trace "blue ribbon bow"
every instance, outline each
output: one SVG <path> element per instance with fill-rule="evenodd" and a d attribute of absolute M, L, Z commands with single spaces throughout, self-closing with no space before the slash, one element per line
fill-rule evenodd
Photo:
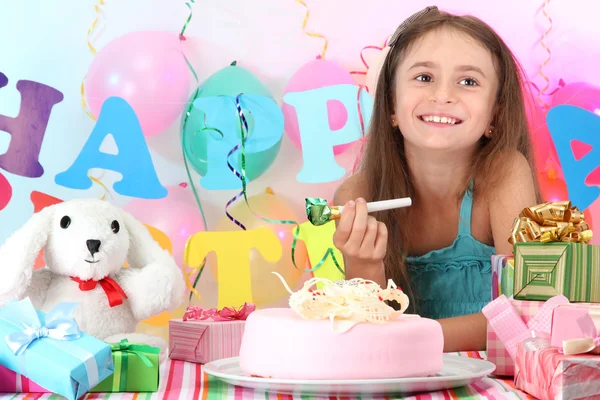
<path fill-rule="evenodd" d="M 0 318 L 19 328 L 24 328 L 11 333 L 5 336 L 6 343 L 16 356 L 22 354 L 34 341 L 47 338 L 58 340 L 74 340 L 80 338 L 82 333 L 72 315 L 79 303 L 62 303 L 58 304 L 46 314 L 44 323 L 41 321 L 39 316 L 32 304 L 29 298 L 7 304 L 2 311 Z"/>

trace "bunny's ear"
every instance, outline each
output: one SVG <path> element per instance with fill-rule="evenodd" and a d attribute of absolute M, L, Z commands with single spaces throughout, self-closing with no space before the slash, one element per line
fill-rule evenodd
<path fill-rule="evenodd" d="M 141 268 L 147 265 L 163 260 L 171 255 L 166 250 L 162 249 L 152 236 L 147 228 L 138 220 L 126 211 L 121 210 L 123 217 L 123 221 L 130 237 L 129 250 L 128 249 L 127 261 L 132 268 Z"/>
<path fill-rule="evenodd" d="M 20 299 L 27 289 L 30 283 L 36 258 L 41 250 L 46 245 L 51 228 L 52 217 L 55 206 L 49 206 L 31 216 L 29 220 L 19 229 L 12 234 L 0 248 L 0 303 L 3 304 L 7 301 Z"/>

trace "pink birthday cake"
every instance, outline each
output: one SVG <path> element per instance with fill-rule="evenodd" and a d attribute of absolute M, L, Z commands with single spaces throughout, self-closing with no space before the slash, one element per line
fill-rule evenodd
<path fill-rule="evenodd" d="M 305 283 L 303 288 L 295 293 L 283 282 L 290 294 L 290 308 L 272 308 L 255 311 L 247 318 L 239 356 L 241 370 L 250 376 L 279 379 L 314 380 L 380 379 L 430 376 L 439 373 L 443 366 L 443 335 L 441 327 L 437 321 L 403 313 L 408 305 L 408 297 L 389 280 L 387 289 L 383 289 L 374 282 L 360 279 L 334 282 L 319 278 L 313 278 Z M 401 306 L 399 311 L 386 304 L 385 300 L 396 300 Z M 312 288 L 318 282 L 324 283 L 321 289 Z"/>

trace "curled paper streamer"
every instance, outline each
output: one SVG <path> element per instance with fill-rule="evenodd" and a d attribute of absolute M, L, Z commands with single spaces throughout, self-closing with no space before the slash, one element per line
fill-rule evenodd
<path fill-rule="evenodd" d="M 548 54 L 547 58 L 543 61 L 538 70 L 539 75 L 543 78 L 545 82 L 545 86 L 539 91 L 538 100 L 546 109 L 550 106 L 540 97 L 548 90 L 549 86 L 549 78 L 544 74 L 543 69 L 551 60 L 551 56 L 552 54 L 550 48 L 546 45 L 545 40 L 551 31 L 553 26 L 552 20 L 548 14 L 546 8 L 550 0 L 544 0 L 542 7 L 542 12 L 548 21 L 549 25 L 548 29 L 543 33 L 540 39 L 540 44 L 545 50 Z"/>
<path fill-rule="evenodd" d="M 366 61 L 363 54 L 365 50 L 370 49 L 375 49 L 381 51 L 383 50 L 383 47 L 376 46 L 370 45 L 371 46 L 366 46 L 361 50 L 360 55 L 361 60 L 364 66 L 365 66 L 368 70 L 369 66 Z M 355 74 L 366 75 L 366 71 L 351 71 L 350 74 Z M 386 42 L 387 44 L 387 39 Z M 385 43 L 384 46 L 385 48 Z"/>
<path fill-rule="evenodd" d="M 311 320 L 330 319 L 333 324 L 337 323 L 342 325 L 337 329 L 334 324 L 334 329 L 338 331 L 346 331 L 359 322 L 377 323 L 381 324 L 398 317 L 403 314 L 409 304 L 408 296 L 389 279 L 387 284 L 387 288 L 383 289 L 373 281 L 357 278 L 350 280 L 338 281 L 334 282 L 323 278 L 313 278 L 305 282 L 302 288 L 298 292 L 293 292 L 280 274 L 273 272 L 280 280 L 290 294 L 289 305 L 302 318 Z M 387 304 L 388 300 L 396 300 L 402 307 L 397 311 Z M 319 282 L 324 282 L 323 289 L 317 290 L 312 288 Z"/>
<path fill-rule="evenodd" d="M 87 43 L 90 50 L 94 56 L 97 54 L 95 47 L 91 44 L 91 35 L 95 28 L 99 20 L 99 15 L 101 15 L 101 6 L 104 5 L 104 0 L 98 0 L 98 4 L 94 6 L 96 17 L 88 30 L 87 37 Z M 85 100 L 85 89 L 84 85 L 86 76 L 84 76 L 80 87 L 82 107 L 86 113 L 92 120 L 96 121 L 96 119 L 89 109 Z"/>
<path fill-rule="evenodd" d="M 306 12 L 302 25 L 302 29 L 305 33 L 307 35 L 313 37 L 320 38 L 324 40 L 324 45 L 323 49 L 321 53 L 321 58 L 325 58 L 325 56 L 328 46 L 328 40 L 323 35 L 314 33 L 311 33 L 306 30 L 306 25 L 307 25 L 310 13 L 308 7 L 304 1 L 300 0 L 296 0 L 296 2 L 302 5 L 306 8 Z"/>
<path fill-rule="evenodd" d="M 364 85 L 359 85 L 358 93 L 357 97 L 358 113 L 360 121 L 361 127 L 361 131 L 362 135 L 359 140 L 360 144 L 359 154 L 357 156 L 353 166 L 352 172 L 355 173 L 359 162 L 362 155 L 364 151 L 365 139 L 365 129 L 360 102 L 360 95 L 363 88 L 369 92 L 368 86 Z M 361 60 L 364 66 L 368 71 L 369 66 L 366 61 L 363 54 L 364 50 L 369 49 L 376 49 L 380 51 L 387 45 L 388 40 L 386 37 L 383 47 L 375 46 L 366 46 L 361 50 L 360 55 Z M 356 74 L 365 75 L 368 73 L 365 71 L 351 71 L 350 74 Z"/>
<path fill-rule="evenodd" d="M 508 241 L 513 245 L 518 242 L 539 242 L 543 243 L 554 242 L 571 242 L 588 243 L 592 238 L 592 232 L 584 218 L 584 213 L 578 210 L 577 207 L 572 206 L 570 201 L 544 203 L 524 209 L 514 221 Z"/>
<path fill-rule="evenodd" d="M 101 177 L 96 178 L 90 175 L 88 175 L 88 176 L 92 181 L 100 186 L 104 189 L 104 192 L 100 199 L 105 201 L 107 193 L 111 198 L 115 199 L 114 198 L 111 193 L 107 186 L 101 181 Z"/>
<path fill-rule="evenodd" d="M 196 295 L 201 300 L 200 294 L 196 289 L 196 287 L 206 264 L 206 257 L 201 264 L 195 267 L 190 267 L 186 265 L 182 266 L 186 285 L 189 290 L 189 299 L 191 302 L 192 295 Z M 192 178 L 185 150 L 186 146 L 186 135 L 180 135 L 184 163 L 188 179 L 190 185 L 203 220 L 204 226 L 208 227 L 201 202 Z M 182 130 L 184 133 L 190 116 L 194 101 L 198 98 L 199 92 L 199 82 L 197 74 L 190 62 L 182 51 L 182 55 L 188 66 L 196 81 L 196 89 L 185 114 L 182 126 Z M 185 2 L 190 12 L 188 17 L 185 22 L 179 35 L 180 42 L 186 41 L 184 34 L 192 18 L 192 8 L 189 2 Z M 196 0 L 190 0 L 192 4 Z M 194 277 L 193 284 L 191 278 Z"/>
<path fill-rule="evenodd" d="M 235 219 L 228 213 L 227 208 L 240 197 L 243 197 L 248 209 L 258 218 L 266 222 L 274 224 L 291 225 L 296 225 L 294 232 L 294 236 L 291 248 L 291 254 L 292 262 L 295 268 L 299 269 L 295 260 L 295 253 L 300 231 L 300 226 L 298 222 L 291 220 L 282 220 L 272 219 L 261 216 L 254 212 L 250 206 L 247 195 L 246 166 L 245 148 L 247 138 L 249 131 L 248 124 L 241 106 L 240 99 L 243 94 L 239 94 L 235 99 L 235 103 L 240 121 L 241 137 L 241 143 L 235 146 L 229 153 L 227 157 L 227 164 L 231 171 L 241 180 L 242 186 L 242 190 L 231 199 L 227 203 L 225 208 L 227 217 L 243 229 L 246 230 L 245 226 Z M 334 254 L 333 249 L 329 248 L 321 260 L 315 266 L 308 270 L 302 272 L 313 272 L 322 266 L 330 255 L 333 262 L 337 269 L 343 274 L 345 273 L 341 268 Z M 229 157 L 238 150 L 241 150 L 241 172 L 238 172 L 229 162 Z"/>

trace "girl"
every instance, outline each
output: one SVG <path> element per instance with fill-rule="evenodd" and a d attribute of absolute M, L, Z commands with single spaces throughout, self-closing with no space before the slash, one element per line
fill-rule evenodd
<path fill-rule="evenodd" d="M 334 233 L 334 245 L 343 253 L 347 279 L 358 277 L 375 281 L 384 287 L 390 278 L 411 297 L 412 311 L 422 316 L 439 320 L 444 332 L 446 352 L 485 349 L 486 320 L 480 310 L 491 300 L 491 255 L 513 253 L 508 238 L 512 222 L 523 208 L 536 204 L 538 195 L 531 155 L 521 68 L 501 38 L 485 23 L 471 16 L 456 16 L 429 7 L 405 21 L 395 32 L 377 84 L 374 109 L 365 151 L 357 173 L 346 180 L 336 191 L 334 203 L 347 205 Z M 412 207 L 367 215 L 365 202 L 406 197 L 414 199 Z"/>

